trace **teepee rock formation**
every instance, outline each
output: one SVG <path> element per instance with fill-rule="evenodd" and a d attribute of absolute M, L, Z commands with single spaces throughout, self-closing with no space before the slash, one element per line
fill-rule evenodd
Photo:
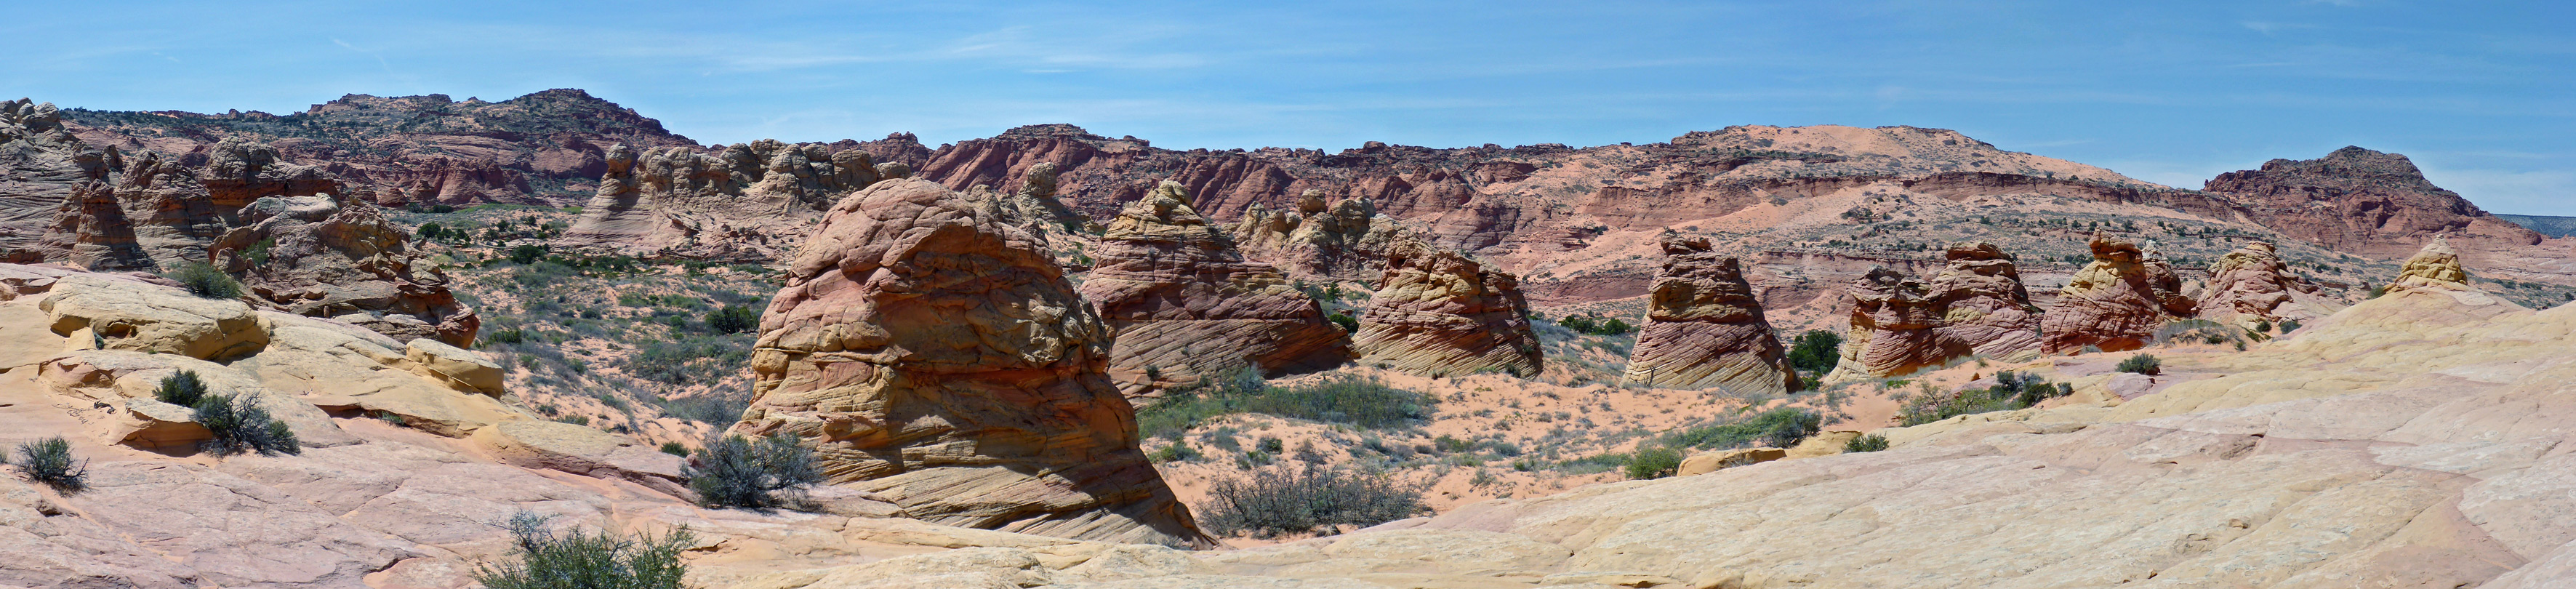
<path fill-rule="evenodd" d="M 1131 396 L 1157 390 L 1161 386 L 1220 377 L 1252 365 L 1273 376 L 1333 368 L 1350 359 L 1349 334 L 1326 319 L 1320 306 L 1268 264 L 1246 261 L 1229 239 L 1191 208 L 1187 188 L 1167 180 L 1111 221 L 1097 248 L 1097 264 L 1079 290 L 1093 304 L 1116 338 L 1110 353 L 1110 372 Z"/>
<path fill-rule="evenodd" d="M 783 288 L 762 318 L 753 363 L 757 398 L 733 431 L 754 435 L 791 434 L 814 447 L 828 483 L 870 492 L 900 506 L 907 516 L 936 523 L 1079 539 L 1199 547 L 1212 545 L 1140 450 L 1134 412 L 1107 375 L 1110 331 L 1069 284 L 1041 240 L 990 215 L 984 205 L 926 180 L 893 180 L 878 183 L 833 205 L 816 234 L 799 248 Z"/>
<path fill-rule="evenodd" d="M 1660 242 L 1667 258 L 1651 292 L 1647 320 L 1640 330 L 1625 374 L 1627 382 L 1662 388 L 1699 389 L 1715 388 L 1734 394 L 1779 394 L 1797 390 L 1797 381 L 1749 283 L 1744 278 L 1739 260 L 1716 253 L 1707 239 L 1665 235 Z"/>
<path fill-rule="evenodd" d="M 2180 294 L 2179 279 L 2162 260 L 2152 258 L 2134 243 L 2097 232 L 2089 242 L 2094 260 L 2078 272 L 2061 292 L 2056 307 L 2048 310 L 2042 324 L 2044 351 L 2051 354 L 2075 353 L 2089 346 L 2104 351 L 2137 350 L 2151 342 L 2156 328 L 2170 320 L 2193 316 L 2192 301 Z"/>
<path fill-rule="evenodd" d="M 2270 243 L 2254 242 L 2223 255 L 2210 269 L 2211 277 L 2206 299 L 2200 306 L 2201 318 L 2249 329 L 2290 320 L 2306 321 L 2329 315 L 2343 307 L 2317 296 L 2317 288 L 2289 271 Z"/>
<path fill-rule="evenodd" d="M 1855 304 L 1837 368 L 1824 379 L 1831 382 L 1898 376 L 1973 355 L 2012 360 L 2039 350 L 2041 313 L 2030 302 L 2013 257 L 1990 243 L 1957 243 L 1944 250 L 1948 265 L 1927 284 L 1890 268 L 1876 268 L 1849 287 Z"/>
<path fill-rule="evenodd" d="M 1464 253 L 1432 246 L 1417 240 L 1405 240 L 1393 248 L 1385 273 L 1360 322 L 1353 346 L 1360 363 L 1436 378 L 1494 371 L 1527 377 L 1542 370 L 1542 348 L 1528 321 L 1528 308 L 1513 274 L 1488 267 Z"/>

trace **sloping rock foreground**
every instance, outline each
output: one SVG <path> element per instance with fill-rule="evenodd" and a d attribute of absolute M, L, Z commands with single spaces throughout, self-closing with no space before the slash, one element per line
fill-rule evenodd
<path fill-rule="evenodd" d="M 1136 416 L 1106 374 L 1111 335 L 1093 310 L 1075 293 L 1041 240 L 999 219 L 984 203 L 920 180 L 888 180 L 839 202 L 799 251 L 783 288 L 763 317 L 753 362 L 758 397 L 734 431 L 757 435 L 792 434 L 814 446 L 828 482 L 884 496 L 917 518 L 939 523 L 1059 536 L 1190 546 L 1209 543 L 1138 448 Z"/>

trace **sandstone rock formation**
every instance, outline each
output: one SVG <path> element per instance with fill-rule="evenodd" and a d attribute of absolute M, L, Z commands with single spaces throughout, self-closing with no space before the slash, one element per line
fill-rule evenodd
<path fill-rule="evenodd" d="M 2041 315 L 2030 300 L 2011 255 L 1988 243 L 1960 243 L 1945 248 L 1946 266 L 1929 284 L 1881 266 L 1852 284 L 1849 292 L 1855 301 L 1837 369 L 1824 380 L 1834 382 L 1898 376 L 1972 355 L 1981 355 L 2005 361 L 2039 350 Z"/>
<path fill-rule="evenodd" d="M 2244 205 L 2262 225 L 2299 239 L 2366 256 L 2388 259 L 2403 255 L 2445 233 L 2483 249 L 2521 248 L 2541 243 L 2540 234 L 2488 214 L 2458 194 L 2431 184 L 2406 156 L 2349 146 L 2312 160 L 2273 159 L 2259 169 L 2224 173 L 2205 183 L 2205 191 L 2222 194 Z"/>
<path fill-rule="evenodd" d="M 873 492 L 925 521 L 1064 537 L 1194 546 L 1209 544 L 1139 450 L 1134 413 L 1105 373 L 1111 336 L 1094 311 L 1078 297 L 1037 239 L 990 217 L 979 203 L 927 181 L 899 180 L 878 183 L 835 204 L 818 233 L 800 248 L 787 282 L 764 316 L 753 362 L 758 396 L 734 431 L 753 435 L 792 434 L 816 448 L 829 483 Z"/>
<path fill-rule="evenodd" d="M 409 249 L 407 232 L 387 220 L 378 208 L 361 200 L 341 201 L 326 195 L 260 198 L 239 210 L 240 226 L 227 231 L 208 248 L 218 268 L 240 276 L 251 293 L 293 314 L 331 318 L 360 325 L 400 340 L 431 338 L 459 347 L 472 345 L 481 320 L 471 309 L 457 301 L 444 276 Z"/>
<path fill-rule="evenodd" d="M 2445 239 L 2436 237 L 2403 264 L 2400 276 L 2386 287 L 2387 291 L 2401 291 L 2415 289 L 2444 289 L 2455 290 L 2470 289 L 2467 275 L 2456 252 L 2450 247 Z"/>
<path fill-rule="evenodd" d="M 54 218 L 54 223 L 38 244 L 46 261 L 105 271 L 156 271 L 159 267 L 137 242 L 134 227 L 120 206 L 114 190 L 105 183 L 91 182 L 76 189 L 64 199 Z"/>
<path fill-rule="evenodd" d="M 825 144 L 787 144 L 772 140 L 762 140 L 704 153 L 690 147 L 665 147 L 637 151 L 620 144 L 607 149 L 597 192 L 564 239 L 577 247 L 639 255 L 668 255 L 707 259 L 757 261 L 776 259 L 793 250 L 817 214 L 844 195 L 880 179 L 878 166 L 866 151 L 851 149 L 835 151 Z"/>
<path fill-rule="evenodd" d="M 2094 260 L 2076 274 L 2059 294 L 2057 306 L 2048 310 L 2042 323 L 2043 349 L 2050 354 L 2073 353 L 2090 346 L 2105 351 L 2126 351 L 2140 348 L 2151 342 L 2155 328 L 2171 320 L 2191 317 L 2195 314 L 2194 303 L 2180 294 L 2180 280 L 2163 261 L 2146 255 L 2136 244 L 2097 232 L 2089 243 Z"/>
<path fill-rule="evenodd" d="M 2317 296 L 2317 288 L 2290 272 L 2271 244 L 2255 242 L 2222 256 L 2209 270 L 2211 278 L 2198 314 L 2202 318 L 2248 329 L 2264 324 L 2276 325 L 2287 320 L 2307 321 L 2325 316 L 2342 307 Z"/>
<path fill-rule="evenodd" d="M 251 112 L 222 113 L 71 111 L 72 132 L 91 145 L 133 152 L 151 151 L 173 156 L 223 150 L 213 145 L 232 139 L 272 148 L 279 160 L 310 166 L 347 181 L 347 187 L 323 190 L 391 206 L 419 203 L 468 204 L 478 202 L 577 204 L 603 172 L 609 146 L 623 144 L 644 148 L 696 144 L 668 131 L 658 121 L 574 89 L 555 89 L 497 102 L 474 100 L 455 101 L 444 95 L 385 97 L 350 95 L 286 115 Z M 219 210 L 227 211 L 262 195 L 252 195 Z M 318 128 L 333 130 L 328 133 L 282 131 Z"/>
<path fill-rule="evenodd" d="M 1295 211 L 1270 212 L 1258 203 L 1251 205 L 1232 229 L 1233 237 L 1244 246 L 1247 256 L 1277 264 L 1291 275 L 1370 283 L 1383 277 L 1392 254 L 1424 243 L 1422 235 L 1378 213 L 1367 198 L 1350 198 L 1326 207 L 1319 190 L 1308 190 L 1301 196 Z"/>
<path fill-rule="evenodd" d="M 1670 234 L 1661 241 L 1667 258 L 1652 291 L 1645 323 L 1639 330 L 1626 372 L 1627 382 L 1658 388 L 1717 389 L 1733 395 L 1776 395 L 1798 390 L 1797 375 L 1787 366 L 1784 350 L 1776 338 L 1750 285 L 1744 279 L 1739 260 L 1714 252 L 1708 239 Z"/>
<path fill-rule="evenodd" d="M 1267 264 L 1245 261 L 1228 238 L 1191 208 L 1186 187 L 1167 182 L 1111 220 L 1096 252 L 1097 264 L 1080 288 L 1081 295 L 1095 307 L 1116 338 L 1110 352 L 1110 373 L 1131 397 L 1165 386 L 1222 377 L 1246 366 L 1256 366 L 1268 377 L 1333 368 L 1350 360 L 1349 334 L 1326 319 L 1321 307 Z"/>
<path fill-rule="evenodd" d="M 1464 253 L 1417 244 L 1392 252 L 1387 268 L 1360 321 L 1352 349 L 1359 363 L 1421 375 L 1439 377 L 1494 371 L 1527 377 L 1539 373 L 1543 365 L 1542 349 L 1528 321 L 1528 309 L 1513 274 L 1491 269 Z"/>

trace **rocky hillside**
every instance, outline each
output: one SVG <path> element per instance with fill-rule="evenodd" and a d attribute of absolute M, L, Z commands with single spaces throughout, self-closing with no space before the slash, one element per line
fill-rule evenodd
<path fill-rule="evenodd" d="M 206 114 L 171 111 L 62 111 L 73 133 L 97 148 L 158 152 L 188 165 L 214 145 L 230 138 L 273 146 L 288 162 L 318 167 L 341 178 L 360 195 L 380 204 L 505 202 L 571 204 L 587 196 L 606 169 L 605 149 L 618 143 L 640 148 L 697 144 L 662 127 L 661 123 L 577 89 L 556 89 L 493 103 L 471 98 L 460 103 L 440 94 L 403 97 L 347 96 L 284 116 L 255 111 Z"/>
<path fill-rule="evenodd" d="M 2515 223 L 2533 231 L 2549 237 L 2566 237 L 2576 234 L 2576 217 L 2528 215 L 2495 214 L 2496 217 Z"/>

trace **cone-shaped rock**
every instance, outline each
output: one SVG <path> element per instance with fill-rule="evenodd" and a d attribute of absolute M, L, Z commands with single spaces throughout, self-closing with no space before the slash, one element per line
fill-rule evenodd
<path fill-rule="evenodd" d="M 2152 340 L 2155 328 L 2170 320 L 2192 317 L 2193 302 L 2180 294 L 2179 280 L 2167 264 L 2146 254 L 2136 244 L 2096 232 L 2089 244 L 2094 260 L 2078 272 L 2060 292 L 2056 307 L 2048 310 L 2043 321 L 2043 348 L 2050 354 L 2077 353 L 2089 345 L 2104 351 L 2123 351 L 2141 348 Z"/>
<path fill-rule="evenodd" d="M 2425 288 L 2459 290 L 2469 290 L 2468 279 L 2458 255 L 2448 244 L 2446 239 L 2438 237 L 2423 247 L 2403 265 L 2399 278 L 2386 287 L 2389 292 Z"/>
<path fill-rule="evenodd" d="M 908 517 L 944 524 L 1093 540 L 1190 546 L 1211 545 L 1139 449 L 1134 412 L 1104 372 L 1111 337 L 1097 315 L 1078 297 L 1039 240 L 988 215 L 989 208 L 926 180 L 884 181 L 833 205 L 815 234 L 798 249 L 786 283 L 763 316 L 753 360 L 757 398 L 734 431 L 754 435 L 790 433 L 814 447 L 829 483 L 869 491 L 901 506 Z"/>
<path fill-rule="evenodd" d="M 457 300 L 447 285 L 447 277 L 421 262 L 421 254 L 408 249 L 408 233 L 385 218 L 379 208 L 361 199 L 337 199 L 327 195 L 259 198 L 240 210 L 242 226 L 225 231 L 208 249 L 218 267 L 241 277 L 251 293 L 295 314 L 340 319 L 401 340 L 431 338 L 460 348 L 473 345 L 480 317 Z"/>
<path fill-rule="evenodd" d="M 1379 287 L 1362 317 L 1353 347 L 1361 363 L 1427 376 L 1440 377 L 1495 371 L 1526 377 L 1541 372 L 1543 359 L 1540 345 L 1529 323 L 1527 305 L 1512 274 L 1490 268 L 1462 253 L 1408 239 L 1394 248 Z"/>
<path fill-rule="evenodd" d="M 2249 329 L 2264 324 L 2277 324 L 2285 320 L 2310 320 L 2328 315 L 2341 307 L 2314 295 L 2317 289 L 2290 272 L 2271 244 L 2255 242 L 2225 254 L 2210 268 L 2211 278 L 2206 299 L 2200 306 L 2202 318 Z"/>
<path fill-rule="evenodd" d="M 1127 208 L 1110 223 L 1096 251 L 1097 263 L 1079 290 L 1093 304 L 1116 337 L 1110 355 L 1110 372 L 1132 396 L 1154 390 L 1156 385 L 1188 382 L 1225 375 L 1244 366 L 1257 366 L 1269 376 L 1328 369 L 1350 360 L 1348 333 L 1326 319 L 1321 307 L 1267 264 L 1246 261 L 1229 239 L 1191 208 L 1186 187 L 1167 180 Z"/>
<path fill-rule="evenodd" d="M 99 271 L 156 270 L 157 265 L 138 243 L 134 229 L 118 202 L 114 189 L 104 182 L 91 182 L 74 189 L 62 202 L 55 214 L 53 226 L 48 229 L 40 242 L 46 260 Z"/>
<path fill-rule="evenodd" d="M 1626 373 L 1627 382 L 1665 388 L 1700 389 L 1716 388 L 1734 394 L 1779 394 L 1797 390 L 1796 375 L 1786 365 L 1784 349 L 1778 342 L 1749 283 L 1743 277 L 1739 260 L 1715 253 L 1707 239 L 1666 235 L 1661 244 L 1667 258 L 1652 288 L 1646 322 L 1639 331 Z"/>
<path fill-rule="evenodd" d="M 2013 257 L 1992 244 L 1979 242 L 1955 244 L 1945 250 L 1946 267 L 1932 279 L 1930 287 L 1941 313 L 1941 324 L 1938 329 L 1945 338 L 1968 346 L 1973 354 L 2000 359 L 2011 358 L 2018 354 L 2037 352 L 2041 346 L 2041 310 L 2032 304 Z"/>
<path fill-rule="evenodd" d="M 1946 249 L 1947 266 L 1927 284 L 1885 266 L 1876 268 L 1849 287 L 1855 303 L 1840 362 L 1826 381 L 1836 382 L 1903 375 L 1977 354 L 2000 359 L 2036 352 L 2040 344 L 2040 313 L 2031 304 L 2011 255 L 1988 243 L 1961 243 Z"/>

